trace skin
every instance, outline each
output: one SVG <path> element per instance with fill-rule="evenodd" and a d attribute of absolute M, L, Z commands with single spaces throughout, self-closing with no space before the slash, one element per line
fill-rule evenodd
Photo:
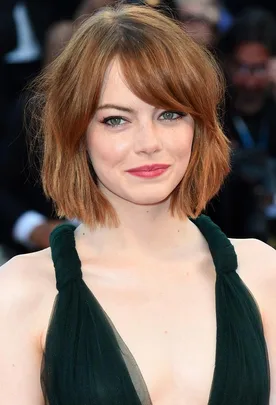
<path fill-rule="evenodd" d="M 180 19 L 183 23 L 183 26 L 186 32 L 197 42 L 205 46 L 210 47 L 214 46 L 216 42 L 216 32 L 215 28 L 217 23 L 219 19 L 219 11 L 217 1 L 203 0 L 199 2 L 183 0 L 175 0 L 175 2 Z"/>
<path fill-rule="evenodd" d="M 66 44 L 70 39 L 73 34 L 74 30 L 91 14 L 92 14 L 97 10 L 103 7 L 110 5 L 114 5 L 115 0 L 82 0 L 76 10 L 72 20 L 62 20 L 55 23 L 51 25 L 46 34 L 45 42 L 44 57 L 44 64 L 45 66 L 49 64 L 61 53 L 64 48 Z"/>
<path fill-rule="evenodd" d="M 187 33 L 198 43 L 209 48 L 215 45 L 216 39 L 215 26 L 213 25 L 207 20 L 202 19 L 194 20 L 191 17 L 191 20 L 186 20 L 183 24 L 183 26 Z"/>
<path fill-rule="evenodd" d="M 100 103 L 119 103 L 135 110 L 134 114 L 106 110 L 98 111 L 92 120 L 87 132 L 87 146 L 100 182 L 99 186 L 118 212 L 121 224 L 117 229 L 98 228 L 92 231 L 82 224 L 76 231 L 76 247 L 82 263 L 83 278 L 111 319 L 136 360 L 143 375 L 154 405 L 206 405 L 209 396 L 214 366 L 216 339 L 215 300 L 215 270 L 206 241 L 195 226 L 187 219 L 172 218 L 168 210 L 169 195 L 185 173 L 190 156 L 193 134 L 193 120 L 188 116 L 173 122 L 163 122 L 160 118 L 163 111 L 148 105 L 131 93 L 125 84 L 118 65 L 114 63 L 107 73 L 102 92 Z M 0 343 L 0 403 L 19 405 L 43 405 L 39 380 L 41 356 L 53 303 L 56 295 L 54 271 L 49 248 L 39 252 L 16 257 L 1 268 L 0 320 L 1 324 Z M 238 272 L 257 300 L 263 317 L 271 364 L 272 392 L 270 405 L 276 405 L 275 387 L 276 383 L 276 319 L 274 314 L 276 295 L 275 251 L 261 242 L 254 240 L 233 240 L 239 261 Z M 132 177 L 124 170 L 152 162 L 172 163 L 171 169 L 161 178 L 147 180 Z M 101 123 L 103 116 L 122 115 L 126 123 L 122 128 L 109 128 Z"/>
<path fill-rule="evenodd" d="M 267 49 L 261 43 L 250 42 L 252 43 L 242 43 L 236 48 L 232 56 L 227 59 L 226 66 L 230 80 L 233 86 L 235 106 L 237 110 L 244 114 L 252 115 L 259 111 L 262 107 L 266 99 L 268 90 L 272 82 L 271 76 L 270 59 L 270 55 Z M 261 69 L 257 70 L 259 66 Z M 248 69 L 249 66 L 252 70 Z"/>

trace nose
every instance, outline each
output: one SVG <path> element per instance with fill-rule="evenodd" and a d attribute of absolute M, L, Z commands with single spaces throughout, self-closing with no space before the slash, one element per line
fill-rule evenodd
<path fill-rule="evenodd" d="M 246 88 L 251 90 L 252 89 L 256 89 L 254 88 L 258 87 L 259 81 L 260 80 L 253 75 L 250 75 L 244 83 L 244 84 Z"/>
<path fill-rule="evenodd" d="M 139 154 L 143 153 L 150 155 L 160 151 L 162 148 L 162 141 L 161 136 L 160 129 L 158 129 L 154 123 L 150 122 L 145 125 L 141 125 L 141 126 L 135 135 L 134 148 L 135 152 Z"/>

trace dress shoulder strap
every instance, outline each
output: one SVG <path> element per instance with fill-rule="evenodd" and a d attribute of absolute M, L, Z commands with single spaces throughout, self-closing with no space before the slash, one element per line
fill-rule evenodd
<path fill-rule="evenodd" d="M 62 225 L 54 230 L 50 238 L 53 258 L 56 273 L 58 293 L 48 331 L 42 368 L 41 379 L 46 403 L 64 405 L 70 404 L 75 405 L 85 404 L 110 405 L 124 404 L 139 405 L 149 405 L 139 395 L 122 355 L 122 350 L 106 315 L 95 298 L 82 279 L 81 264 L 75 246 L 74 227 L 70 225 Z M 269 363 L 261 316 L 254 298 L 237 273 L 237 257 L 233 246 L 229 240 L 209 218 L 203 215 L 193 221 L 202 233 L 208 243 L 216 269 L 217 274 L 215 291 L 216 301 L 217 336 L 216 359 L 212 387 L 208 405 L 268 405 L 270 393 Z"/>
<path fill-rule="evenodd" d="M 234 247 L 230 241 L 217 225 L 206 215 L 202 215 L 197 218 L 192 220 L 199 229 L 202 234 L 206 240 L 208 244 L 214 263 L 217 274 L 222 274 L 234 272 L 237 270 L 238 265 L 237 256 Z"/>
<path fill-rule="evenodd" d="M 81 263 L 75 247 L 75 239 L 74 234 L 75 226 L 68 224 L 62 224 L 55 228 L 51 234 L 50 239 L 50 243 L 52 255 L 52 259 L 54 264 L 56 277 L 56 283 L 57 289 L 59 292 L 63 288 L 69 283 L 82 279 Z"/>
<path fill-rule="evenodd" d="M 208 405 L 241 405 L 245 404 L 256 405 L 269 405 L 270 383 L 269 361 L 261 316 L 256 302 L 253 296 L 236 271 L 238 262 L 234 247 L 224 233 L 206 215 L 202 215 L 196 219 L 192 220 L 199 229 L 207 241 L 213 259 L 217 274 L 215 290 L 217 331 L 216 360 L 211 392 Z"/>
<path fill-rule="evenodd" d="M 52 405 L 82 405 L 86 404 L 107 405 L 127 404 L 136 405 L 151 405 L 150 399 L 142 402 L 142 397 L 146 397 L 146 389 L 137 375 L 135 366 L 126 364 L 124 354 L 118 338 L 105 312 L 92 292 L 85 283 L 82 277 L 81 264 L 75 244 L 74 227 L 67 223 L 56 228 L 52 233 L 50 239 L 52 254 L 56 275 L 56 280 L 58 293 L 54 305 L 47 333 L 41 372 L 41 384 L 46 404 Z"/>

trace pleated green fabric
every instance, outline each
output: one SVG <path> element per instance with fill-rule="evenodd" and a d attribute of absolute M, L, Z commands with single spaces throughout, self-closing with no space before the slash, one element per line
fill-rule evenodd
<path fill-rule="evenodd" d="M 217 275 L 215 292 L 216 298 L 217 337 L 216 354 L 216 360 L 213 381 L 208 405 L 268 405 L 270 393 L 270 379 L 268 355 L 260 313 L 254 298 L 239 276 L 236 271 L 238 266 L 237 257 L 233 246 L 229 240 L 215 224 L 206 216 L 202 215 L 194 221 L 207 241 L 213 258 Z"/>
<path fill-rule="evenodd" d="M 81 263 L 75 247 L 74 226 L 66 224 L 58 227 L 52 232 L 50 240 L 53 260 L 55 268 L 58 292 L 49 325 L 41 372 L 41 382 L 46 404 L 51 405 L 153 405 L 145 381 L 133 356 L 100 304 L 82 279 Z M 229 240 L 209 218 L 203 215 L 193 221 L 206 239 L 212 255 L 217 275 L 215 292 L 216 296 L 217 335 L 216 359 L 213 380 L 208 405 L 269 405 L 270 385 L 269 364 L 261 317 L 255 300 L 236 272 L 237 266 L 237 258 L 233 247 Z"/>

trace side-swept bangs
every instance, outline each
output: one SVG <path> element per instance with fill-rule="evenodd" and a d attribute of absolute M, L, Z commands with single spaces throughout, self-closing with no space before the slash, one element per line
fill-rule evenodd
<path fill-rule="evenodd" d="M 159 108 L 171 108 L 191 114 L 195 121 L 195 131 L 192 154 L 185 176 L 171 196 L 171 214 L 194 217 L 199 215 L 211 198 L 216 194 L 229 170 L 229 149 L 228 142 L 221 130 L 217 115 L 223 92 L 223 80 L 214 60 L 208 52 L 192 41 L 176 22 L 149 7 L 141 6 L 120 5 L 114 8 L 105 8 L 88 19 L 74 35 L 62 53 L 42 75 L 37 82 L 39 90 L 35 99 L 37 109 L 41 110 L 41 138 L 43 142 L 42 181 L 46 195 L 54 201 L 59 215 L 79 219 L 90 226 L 100 225 L 115 226 L 119 223 L 114 209 L 98 189 L 92 166 L 86 150 L 85 135 L 88 125 L 98 106 L 102 85 L 108 67 L 115 57 L 119 60 L 127 83 L 132 91 L 142 100 Z"/>

